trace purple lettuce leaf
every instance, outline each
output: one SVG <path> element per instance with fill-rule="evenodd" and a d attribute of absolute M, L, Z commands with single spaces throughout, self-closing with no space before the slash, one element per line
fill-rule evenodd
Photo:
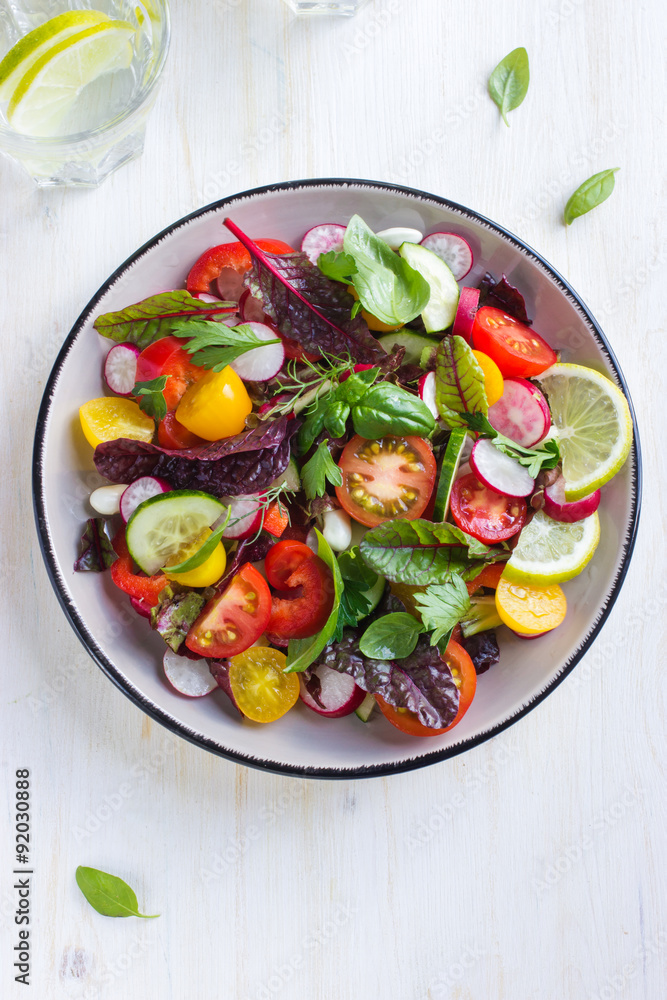
<path fill-rule="evenodd" d="M 276 420 L 263 423 L 252 430 L 212 443 L 182 450 L 166 449 L 154 444 L 123 438 L 103 443 L 95 449 L 94 460 L 98 472 L 114 483 L 129 483 L 142 476 L 153 475 L 167 479 L 174 488 L 199 490 L 218 497 L 252 494 L 266 489 L 287 467 L 290 456 L 290 441 L 300 422 L 283 417 Z"/>
<path fill-rule="evenodd" d="M 468 653 L 472 660 L 478 675 L 486 671 L 500 660 L 500 652 L 495 632 L 491 630 L 487 630 L 468 637 L 461 636 L 460 643 Z"/>
<path fill-rule="evenodd" d="M 165 642 L 174 652 L 178 652 L 181 645 L 194 622 L 199 615 L 205 602 L 205 598 L 200 593 L 191 590 L 177 591 L 168 586 L 159 594 L 159 604 L 151 610 L 151 627 L 161 635 Z"/>
<path fill-rule="evenodd" d="M 430 728 L 444 728 L 452 722 L 458 711 L 459 693 L 448 665 L 442 660 L 436 647 L 430 645 L 428 637 L 421 636 L 414 651 L 410 656 L 396 661 L 376 660 L 365 657 L 360 651 L 358 638 L 354 631 L 346 631 L 341 642 L 326 647 L 315 666 L 324 665 L 343 673 L 349 674 L 363 690 L 380 695 L 390 706 L 405 708 L 415 713 L 422 724 Z"/>
<path fill-rule="evenodd" d="M 276 325 L 282 335 L 298 342 L 307 351 L 343 358 L 348 357 L 355 362 L 368 363 L 385 358 L 385 353 L 372 335 L 360 314 L 352 320 L 351 313 L 355 300 L 342 283 L 330 280 L 301 252 L 277 255 L 263 251 L 229 219 L 225 219 L 225 225 L 250 253 L 254 265 L 246 276 L 245 283 L 254 296 L 261 296 L 267 313 Z"/>
<path fill-rule="evenodd" d="M 526 325 L 532 325 L 532 321 L 528 317 L 524 298 L 517 288 L 510 284 L 504 274 L 498 283 L 488 271 L 480 283 L 480 296 L 479 307 L 486 305 L 500 309 Z"/>
<path fill-rule="evenodd" d="M 220 688 L 226 693 L 233 705 L 242 716 L 242 713 L 234 696 L 229 677 L 229 660 L 209 660 L 209 666 L 210 672 Z"/>
<path fill-rule="evenodd" d="M 115 562 L 118 557 L 112 545 L 113 532 L 110 523 L 107 519 L 99 517 L 87 519 L 86 527 L 79 543 L 79 554 L 74 564 L 74 571 L 82 571 L 103 572 Z"/>

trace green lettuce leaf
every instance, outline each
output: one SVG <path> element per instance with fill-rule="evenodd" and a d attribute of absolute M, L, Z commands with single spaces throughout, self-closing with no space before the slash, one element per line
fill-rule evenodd
<path fill-rule="evenodd" d="M 444 336 L 436 351 L 436 405 L 441 416 L 450 427 L 463 427 L 468 425 L 460 415 L 466 413 L 481 412 L 485 417 L 488 412 L 488 404 L 485 389 L 483 372 L 466 341 L 460 335 Z"/>

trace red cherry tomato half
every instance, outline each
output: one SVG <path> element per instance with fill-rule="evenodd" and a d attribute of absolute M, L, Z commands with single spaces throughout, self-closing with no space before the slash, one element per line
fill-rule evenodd
<path fill-rule="evenodd" d="M 399 517 L 412 520 L 421 517 L 428 504 L 436 478 L 436 463 L 429 443 L 422 438 L 411 436 L 405 437 L 389 436 L 374 442 L 355 435 L 346 446 L 338 463 L 343 475 L 343 484 L 336 488 L 336 495 L 342 507 L 359 523 L 372 527 L 392 518 Z"/>
<path fill-rule="evenodd" d="M 211 291 L 210 285 L 220 274 L 223 268 L 229 267 L 242 274 L 250 269 L 252 262 L 248 251 L 239 241 L 220 245 L 210 248 L 201 255 L 190 270 L 186 284 L 187 289 L 191 294 L 202 293 L 207 293 Z M 292 253 L 293 249 L 283 241 L 267 239 L 259 239 L 254 242 L 261 249 L 269 253 L 278 254 Z"/>
<path fill-rule="evenodd" d="M 334 590 L 332 573 L 323 561 L 305 544 L 292 540 L 286 540 L 277 543 L 270 549 L 265 561 L 265 571 L 270 584 L 279 592 L 272 597 L 272 607 L 267 632 L 280 639 L 301 639 L 315 634 L 324 626 L 332 610 L 334 598 Z"/>
<path fill-rule="evenodd" d="M 161 573 L 151 576 L 140 575 L 133 572 L 133 563 L 127 547 L 124 527 L 113 539 L 112 544 L 118 558 L 111 566 L 110 572 L 113 583 L 131 597 L 143 602 L 149 607 L 157 606 L 160 592 L 169 584 L 165 575 Z"/>
<path fill-rule="evenodd" d="M 542 372 L 557 362 L 557 355 L 540 335 L 513 317 L 494 307 L 484 306 L 476 314 L 474 322 L 472 336 L 474 348 L 488 355 L 497 365 L 504 377 L 511 377 L 515 376 L 529 378 Z"/>
<path fill-rule="evenodd" d="M 213 598 L 207 603 L 189 631 L 185 641 L 190 650 L 203 656 L 215 658 L 228 658 L 244 651 L 254 643 L 265 631 L 271 614 L 271 595 L 267 583 L 258 571 L 249 563 L 245 563 L 235 575 L 224 591 Z"/>
<path fill-rule="evenodd" d="M 397 708 L 388 704 L 380 695 L 375 695 L 376 702 L 389 722 L 405 734 L 420 737 L 430 737 L 446 733 L 459 723 L 467 711 L 474 697 L 476 689 L 477 677 L 473 662 L 465 649 L 451 639 L 442 657 L 448 664 L 459 692 L 459 708 L 456 716 L 450 725 L 444 728 L 435 729 L 424 726 L 415 714 L 406 709 Z"/>
<path fill-rule="evenodd" d="M 209 443 L 191 432 L 180 423 L 176 418 L 174 412 L 168 412 L 166 416 L 158 423 L 158 442 L 164 448 L 178 450 L 192 447 Z"/>
<path fill-rule="evenodd" d="M 526 522 L 527 506 L 525 499 L 506 497 L 480 484 L 474 474 L 470 473 L 453 482 L 450 506 L 452 517 L 459 528 L 486 544 L 493 544 L 506 540 L 519 532 Z"/>
<path fill-rule="evenodd" d="M 206 369 L 193 364 L 190 355 L 183 346 L 183 341 L 175 337 L 168 336 L 153 343 L 143 350 L 137 359 L 136 382 L 148 381 L 167 375 L 167 381 L 163 392 L 168 410 L 175 410 L 187 388 L 206 374 Z"/>

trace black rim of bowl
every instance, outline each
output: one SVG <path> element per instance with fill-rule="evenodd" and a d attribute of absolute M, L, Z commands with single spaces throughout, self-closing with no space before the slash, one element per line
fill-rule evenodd
<path fill-rule="evenodd" d="M 535 250 L 496 223 L 459 204 L 421 190 L 371 180 L 347 178 L 316 178 L 279 183 L 254 188 L 214 202 L 174 222 L 138 249 L 104 282 L 79 316 L 57 356 L 45 388 L 38 416 L 33 455 L 33 504 L 40 545 L 50 580 L 66 616 L 90 656 L 117 687 L 146 714 L 173 733 L 206 750 L 240 764 L 278 774 L 315 778 L 348 779 L 396 774 L 422 767 L 459 755 L 503 732 L 537 706 L 565 679 L 588 650 L 603 626 L 619 594 L 629 566 L 638 530 L 642 483 L 641 451 L 637 424 L 629 391 L 614 354 L 597 322 L 570 284 Z M 67 592 L 62 580 L 50 535 L 44 499 L 43 460 L 46 427 L 57 381 L 70 349 L 98 302 L 124 271 L 169 235 L 196 218 L 218 210 L 231 203 L 265 194 L 318 187 L 359 187 L 400 194 L 420 201 L 426 200 L 467 217 L 500 236 L 541 266 L 578 309 L 607 358 L 629 404 L 634 429 L 632 495 L 629 529 L 624 542 L 621 566 L 599 617 L 589 634 L 551 682 L 511 716 L 489 729 L 456 745 L 392 763 L 345 768 L 300 766 L 262 759 L 236 752 L 197 732 L 163 710 L 124 677 L 99 646 Z"/>

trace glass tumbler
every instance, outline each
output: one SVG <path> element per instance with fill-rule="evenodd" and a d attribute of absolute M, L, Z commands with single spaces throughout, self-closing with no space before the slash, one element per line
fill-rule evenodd
<path fill-rule="evenodd" d="M 132 58 L 130 63 L 100 76 L 81 88 L 71 108 L 53 130 L 53 135 L 31 135 L 15 130 L 7 120 L 8 98 L 0 103 L 0 151 L 11 156 L 22 164 L 38 186 L 68 185 L 93 187 L 101 183 L 112 171 L 142 154 L 147 118 L 157 95 L 157 85 L 165 63 L 170 37 L 169 9 L 167 0 L 0 0 L 0 60 L 24 36 L 57 15 L 71 11 L 92 10 L 129 23 L 135 30 L 131 40 Z"/>
<path fill-rule="evenodd" d="M 358 12 L 365 4 L 368 0 L 285 0 L 288 6 L 297 14 L 310 14 L 351 16 Z"/>

